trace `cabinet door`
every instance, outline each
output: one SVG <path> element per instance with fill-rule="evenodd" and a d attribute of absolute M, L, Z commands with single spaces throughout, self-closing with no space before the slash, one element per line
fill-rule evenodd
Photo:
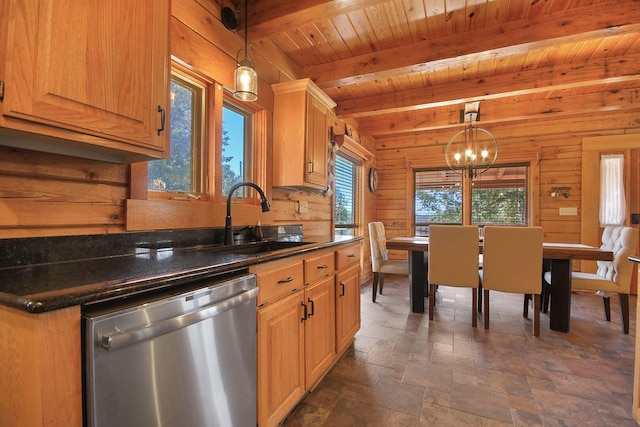
<path fill-rule="evenodd" d="M 258 352 L 257 357 L 258 422 L 261 427 L 277 425 L 288 412 L 298 401 L 305 391 L 304 349 L 303 292 L 302 290 L 258 310 L 257 315 L 258 328 L 257 341 Z"/>
<path fill-rule="evenodd" d="M 305 291 L 305 303 L 307 307 L 308 316 L 305 322 L 305 353 L 306 375 L 306 388 L 309 389 L 326 372 L 333 362 L 335 357 L 335 306 L 334 277 L 330 276 Z"/>
<path fill-rule="evenodd" d="M 327 183 L 328 160 L 328 130 L 326 122 L 327 111 L 320 101 L 308 94 L 307 99 L 307 137 L 306 142 L 307 172 L 306 179 L 309 184 L 324 189 Z"/>
<path fill-rule="evenodd" d="M 353 337 L 360 327 L 360 272 L 359 267 L 353 267 L 336 275 L 336 350 L 339 355 L 351 341 Z"/>
<path fill-rule="evenodd" d="M 8 15 L 7 37 L 1 49 L 6 49 L 5 95 L 2 104 L 2 126 L 85 143 L 126 152 L 141 153 L 149 157 L 163 157 L 167 152 L 167 131 L 158 131 L 163 127 L 168 128 L 167 102 L 169 93 L 169 0 L 148 1 L 144 0 L 111 1 L 95 0 L 76 1 L 72 0 L 4 0 L 1 5 Z"/>

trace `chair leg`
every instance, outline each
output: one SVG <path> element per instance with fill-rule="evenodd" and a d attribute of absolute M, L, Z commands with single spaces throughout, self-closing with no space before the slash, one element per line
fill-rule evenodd
<path fill-rule="evenodd" d="M 430 293 L 429 304 L 429 320 L 433 320 L 434 319 L 434 315 L 435 295 L 435 285 L 431 284 L 429 284 Z"/>
<path fill-rule="evenodd" d="M 477 327 L 477 314 L 475 311 L 477 303 L 477 296 L 479 292 L 479 288 L 471 288 L 472 290 L 472 305 L 471 309 L 472 319 L 472 327 Z"/>
<path fill-rule="evenodd" d="M 485 289 L 484 290 L 484 329 L 489 329 L 489 313 L 490 309 L 489 294 L 489 290 Z"/>
<path fill-rule="evenodd" d="M 533 335 L 537 337 L 540 335 L 540 311 L 541 299 L 541 295 L 535 294 L 533 295 L 534 305 L 534 312 L 533 331 Z"/>
<path fill-rule="evenodd" d="M 623 334 L 629 334 L 629 294 L 618 294 L 618 296 L 621 312 L 621 317 L 623 329 Z"/>
<path fill-rule="evenodd" d="M 379 294 L 382 295 L 384 283 L 384 273 L 380 273 L 379 290 Z"/>
<path fill-rule="evenodd" d="M 373 273 L 372 290 L 372 302 L 376 303 L 376 297 L 378 285 L 379 277 L 380 273 L 375 272 Z"/>
<path fill-rule="evenodd" d="M 610 297 L 606 296 L 608 297 L 602 297 L 605 314 L 605 317 L 607 321 L 610 321 L 611 318 L 610 313 Z"/>
<path fill-rule="evenodd" d="M 529 302 L 532 296 L 531 294 L 524 294 L 523 314 L 524 319 L 525 318 L 528 318 L 528 312 Z"/>
<path fill-rule="evenodd" d="M 477 309 L 478 313 L 482 312 L 483 296 L 482 298 L 483 290 L 482 283 L 483 282 L 479 281 L 479 285 L 477 291 L 478 296 L 477 305 Z"/>
<path fill-rule="evenodd" d="M 551 292 L 550 285 L 546 284 L 546 282 L 544 282 L 542 288 L 542 301 L 541 306 L 542 312 L 546 314 L 548 312 L 550 303 L 550 296 Z"/>

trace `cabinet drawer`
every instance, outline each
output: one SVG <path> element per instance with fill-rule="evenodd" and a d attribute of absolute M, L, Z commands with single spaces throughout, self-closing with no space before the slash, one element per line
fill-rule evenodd
<path fill-rule="evenodd" d="M 305 283 L 308 284 L 324 277 L 328 277 L 334 273 L 335 269 L 334 252 L 326 252 L 312 258 L 307 258 L 304 260 L 305 272 Z"/>
<path fill-rule="evenodd" d="M 271 301 L 290 293 L 296 289 L 300 289 L 304 286 L 303 276 L 303 262 L 301 260 L 288 264 L 281 264 L 271 269 L 265 269 L 257 272 L 257 283 L 260 290 L 258 297 L 258 306 Z"/>
<path fill-rule="evenodd" d="M 336 266 L 339 271 L 343 269 L 360 263 L 360 244 L 355 244 L 341 248 L 336 251 Z"/>

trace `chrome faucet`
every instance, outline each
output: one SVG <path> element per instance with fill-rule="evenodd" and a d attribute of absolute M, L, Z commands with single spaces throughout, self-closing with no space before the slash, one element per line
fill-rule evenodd
<path fill-rule="evenodd" d="M 268 202 L 262 189 L 257 185 L 253 183 L 249 182 L 241 182 L 231 187 L 228 194 L 227 206 L 226 215 L 225 230 L 224 245 L 231 245 L 233 241 L 232 223 L 231 212 L 231 201 L 232 195 L 237 188 L 244 186 L 248 186 L 253 188 L 259 193 L 262 212 L 266 212 L 270 211 L 270 206 Z"/>

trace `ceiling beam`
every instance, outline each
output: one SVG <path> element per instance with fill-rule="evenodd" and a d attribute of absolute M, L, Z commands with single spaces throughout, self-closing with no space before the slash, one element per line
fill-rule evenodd
<path fill-rule="evenodd" d="M 248 31 L 250 40 L 257 40 L 268 37 L 289 29 L 312 24 L 320 19 L 326 20 L 334 17 L 367 7 L 371 7 L 388 0 L 297 0 L 293 1 L 283 0 L 257 0 L 251 2 L 249 9 L 249 26 Z"/>
<path fill-rule="evenodd" d="M 465 102 L 504 98 L 564 89 L 636 80 L 640 80 L 640 55 L 628 55 L 620 57 L 604 58 L 586 63 L 564 64 L 520 71 L 513 73 L 432 86 L 418 89 L 339 101 L 336 114 L 341 117 L 359 117 L 392 113 L 460 104 Z"/>
<path fill-rule="evenodd" d="M 481 115 L 480 126 L 489 128 L 488 124 L 531 119 L 544 119 L 566 115 L 589 114 L 607 111 L 623 111 L 640 109 L 640 89 L 636 88 L 619 90 L 613 88 L 608 91 L 570 95 L 561 94 L 549 99 L 532 99 L 528 96 L 526 100 L 515 98 L 484 101 L 481 106 Z M 360 120 L 360 133 L 375 136 L 389 135 L 423 131 L 444 128 L 456 128 L 461 126 L 459 108 L 443 107 L 426 110 L 413 111 L 385 116 L 375 116 Z"/>
<path fill-rule="evenodd" d="M 427 71 L 439 67 L 455 67 L 470 61 L 504 57 L 518 53 L 570 43 L 603 38 L 609 36 L 640 32 L 640 2 L 631 0 L 621 0 L 616 2 L 600 3 L 545 15 L 452 35 L 327 63 L 303 68 L 303 74 L 310 77 L 322 88 L 337 87 L 400 75 Z"/>

